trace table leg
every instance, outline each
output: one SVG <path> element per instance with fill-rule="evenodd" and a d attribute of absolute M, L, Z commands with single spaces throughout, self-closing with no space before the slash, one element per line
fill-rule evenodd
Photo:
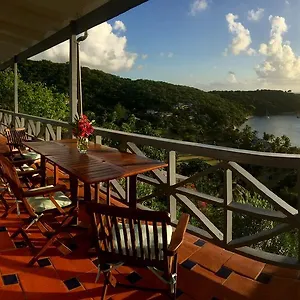
<path fill-rule="evenodd" d="M 134 208 L 138 207 L 137 206 L 137 175 L 134 175 L 129 177 L 129 207 Z"/>
<path fill-rule="evenodd" d="M 99 183 L 96 183 L 95 186 L 95 202 L 98 203 L 99 203 Z"/>
<path fill-rule="evenodd" d="M 107 205 L 110 205 L 111 193 L 110 185 L 110 181 L 107 181 L 107 190 L 106 199 Z"/>
<path fill-rule="evenodd" d="M 90 202 L 91 200 L 91 189 L 90 184 L 84 183 L 84 201 Z"/>
<path fill-rule="evenodd" d="M 54 164 L 54 185 L 56 185 L 59 179 L 58 173 L 58 169 L 57 165 Z"/>
<path fill-rule="evenodd" d="M 45 186 L 46 184 L 46 160 L 45 156 L 42 155 L 41 158 L 41 171 L 40 176 L 41 174 L 41 186 Z"/>
<path fill-rule="evenodd" d="M 77 201 L 78 203 L 78 180 L 75 176 L 69 175 L 70 185 L 71 198 L 72 202 L 73 202 Z"/>

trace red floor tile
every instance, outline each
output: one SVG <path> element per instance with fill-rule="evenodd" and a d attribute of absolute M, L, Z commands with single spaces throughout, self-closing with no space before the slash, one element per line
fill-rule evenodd
<path fill-rule="evenodd" d="M 0 250 L 1 252 L 4 251 L 15 249 L 15 245 L 14 244 L 9 236 L 8 232 L 0 232 Z"/>
<path fill-rule="evenodd" d="M 225 266 L 231 269 L 240 274 L 254 279 L 258 276 L 263 269 L 265 265 L 266 264 L 247 258 L 237 254 L 234 254 L 225 264 Z"/>
<path fill-rule="evenodd" d="M 191 260 L 210 270 L 214 272 L 217 272 L 222 266 L 224 264 L 229 260 L 232 255 L 232 253 L 225 250 L 209 243 L 207 243 L 202 247 L 189 258 Z"/>

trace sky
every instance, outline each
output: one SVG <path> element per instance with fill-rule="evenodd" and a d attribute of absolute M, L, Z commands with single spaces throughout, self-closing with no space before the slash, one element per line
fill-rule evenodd
<path fill-rule="evenodd" d="M 254 90 L 263 88 L 289 90 L 300 93 L 300 0 L 167 0 L 149 0 L 149 1 L 111 20 L 89 30 L 89 37 L 80 44 L 80 57 L 82 65 L 95 69 L 134 79 L 142 78 L 186 85 L 206 90 Z M 64 62 L 68 60 L 69 50 L 68 41 L 34 57 L 35 60 L 46 59 L 56 62 Z"/>

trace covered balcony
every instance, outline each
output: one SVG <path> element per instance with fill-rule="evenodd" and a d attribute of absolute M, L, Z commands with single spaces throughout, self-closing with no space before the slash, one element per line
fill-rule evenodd
<path fill-rule="evenodd" d="M 177 225 L 181 212 L 188 212 L 192 217 L 179 252 L 178 261 L 178 282 L 177 299 L 221 299 L 300 299 L 300 246 L 299 204 L 294 207 L 287 203 L 253 175 L 246 166 L 254 166 L 295 170 L 299 178 L 300 156 L 296 155 L 256 152 L 187 142 L 118 131 L 95 127 L 95 144 L 113 145 L 121 152 L 128 152 L 143 157 L 149 147 L 162 150 L 167 167 L 137 175 L 138 186 L 145 188 L 136 196 L 139 209 L 147 209 L 148 200 L 161 198 L 166 204 L 165 210 L 169 212 L 173 227 Z M 5 23 L 7 33 L 0 38 L 4 46 L 0 53 L 1 69 L 14 65 L 15 75 L 14 112 L 0 109 L 0 152 L 4 155 L 8 150 L 4 133 L 6 128 L 25 128 L 28 136 L 43 141 L 56 141 L 70 137 L 70 125 L 66 122 L 24 114 L 18 111 L 18 84 L 17 73 L 18 63 L 65 40 L 70 38 L 70 121 L 73 121 L 78 111 L 78 72 L 76 42 L 76 35 L 94 26 L 112 18 L 144 2 L 140 0 L 124 1 L 111 0 L 107 1 L 85 1 L 84 5 L 79 1 L 69 2 L 61 7 L 54 1 L 46 1 L 41 4 L 36 1 L 30 1 L 30 6 L 21 2 L 4 5 L 1 22 Z M 21 209 L 20 214 L 15 211 L 0 220 L 0 299 L 100 299 L 104 283 L 103 274 L 96 284 L 97 268 L 96 256 L 88 252 L 90 244 L 87 235 L 71 233 L 72 253 L 63 257 L 54 247 L 46 251 L 34 266 L 28 266 L 32 254 L 21 236 L 13 239 L 11 235 L 27 216 Z M 165 287 L 164 283 L 147 269 L 123 267 L 113 271 L 118 282 L 148 287 Z M 178 154 L 190 155 L 203 160 L 208 157 L 213 159 L 214 163 L 188 177 L 177 172 Z M 118 288 L 109 288 L 107 299 L 169 299 L 165 295 L 155 292 Z M 285 233 L 292 234 L 298 244 L 296 256 L 292 257 L 287 250 L 273 251 L 261 248 L 261 243 L 268 245 L 269 241 Z M 246 187 L 264 199 L 267 204 L 261 207 L 235 201 L 235 177 L 243 181 Z M 267 226 L 252 234 L 239 236 L 234 231 L 238 229 L 234 222 L 234 214 L 266 222 Z M 111 180 L 110 200 L 112 205 L 126 207 L 130 202 L 126 180 Z M 219 173 L 223 176 L 222 198 L 199 191 L 193 185 L 200 181 L 204 184 L 210 180 L 209 176 Z M 54 179 L 70 188 L 67 174 L 61 170 L 54 171 L 52 164 L 46 164 L 46 180 L 50 185 Z M 33 225 L 30 229 L 30 237 L 37 248 L 45 242 Z M 201 207 L 206 206 L 213 207 L 221 222 L 216 225 Z M 107 194 L 107 186 L 101 185 L 97 187 L 97 201 L 104 202 Z M 83 200 L 79 208 L 79 221 L 88 221 Z M 38 18 L 43 26 L 39 33 L 33 30 L 36 24 Z M 15 12 L 20 18 L 20 23 L 16 24 L 10 21 Z M 298 178 L 295 188 L 299 202 L 300 182 Z M 84 197 L 83 185 L 79 184 L 78 197 Z M 15 199 L 6 195 L 7 203 L 15 203 Z M 24 21 L 30 17 L 34 18 L 28 24 Z M 21 13 L 20 7 L 28 9 Z M 46 10 L 47 17 L 43 17 Z"/>

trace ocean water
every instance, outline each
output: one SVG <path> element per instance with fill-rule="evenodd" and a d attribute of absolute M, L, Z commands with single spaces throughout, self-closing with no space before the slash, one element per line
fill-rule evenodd
<path fill-rule="evenodd" d="M 300 119 L 295 115 L 277 115 L 279 116 L 261 117 L 255 117 L 251 118 L 244 123 L 241 127 L 242 128 L 248 125 L 258 132 L 258 137 L 262 137 L 264 132 L 275 135 L 276 136 L 280 136 L 285 135 L 289 137 L 292 145 L 300 147 Z"/>

